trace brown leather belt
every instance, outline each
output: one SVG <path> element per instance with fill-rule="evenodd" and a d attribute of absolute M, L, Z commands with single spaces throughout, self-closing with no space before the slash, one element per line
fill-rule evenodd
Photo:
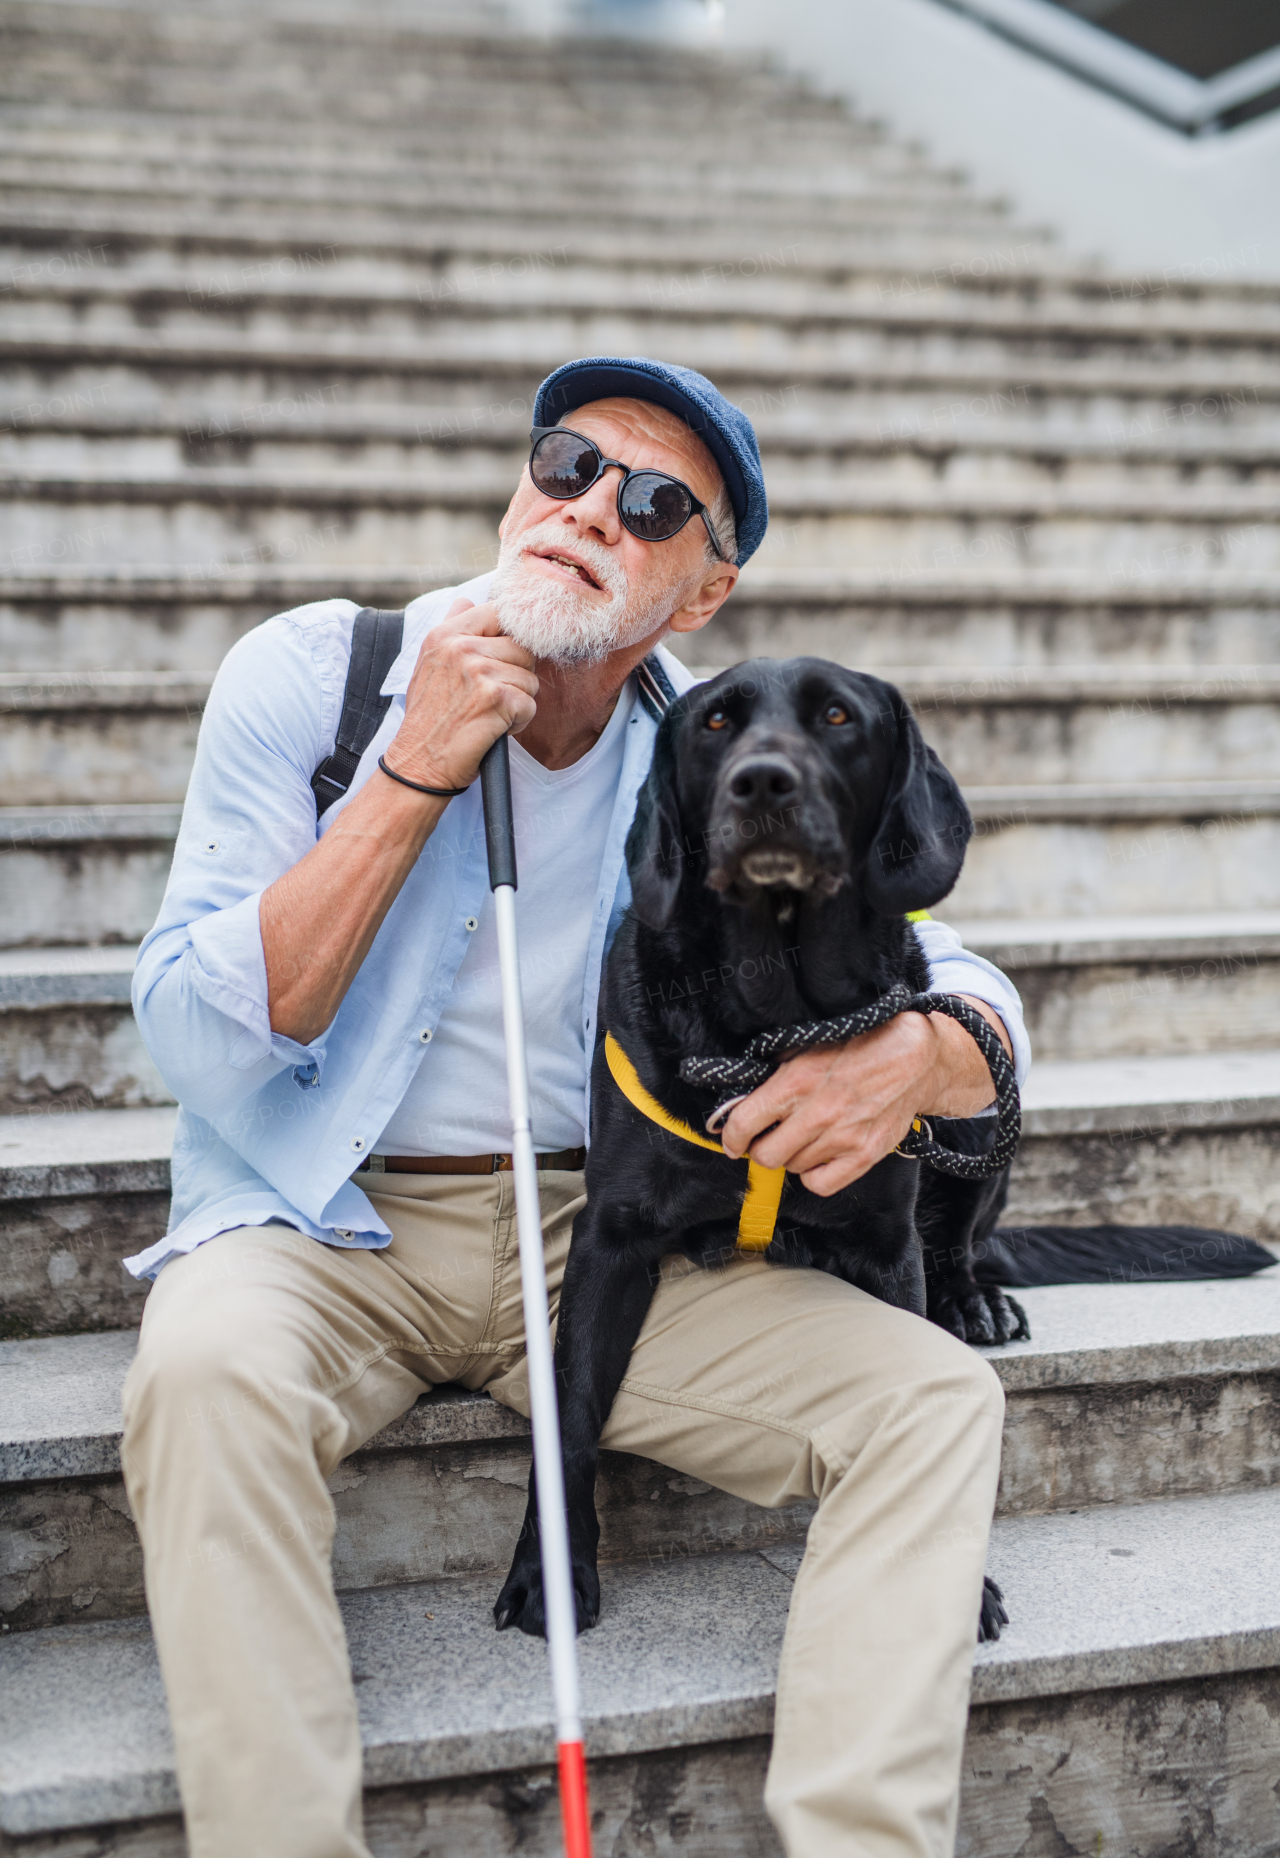
<path fill-rule="evenodd" d="M 442 1174 L 486 1174 L 512 1170 L 513 1157 L 508 1153 L 462 1156 L 396 1156 L 373 1154 L 358 1166 L 356 1172 Z M 534 1156 L 537 1170 L 579 1171 L 585 1166 L 586 1148 L 581 1147 Z"/>

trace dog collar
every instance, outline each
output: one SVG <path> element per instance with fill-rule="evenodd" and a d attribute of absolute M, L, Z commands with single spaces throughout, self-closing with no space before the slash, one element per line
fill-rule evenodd
<path fill-rule="evenodd" d="M 737 1247 L 748 1252 L 764 1252 L 773 1240 L 786 1170 L 782 1168 L 768 1168 L 747 1157 L 748 1179 L 738 1225 Z M 615 1083 L 626 1099 L 652 1122 L 684 1140 L 728 1158 L 721 1145 L 695 1130 L 691 1125 L 673 1116 L 642 1084 L 631 1060 L 610 1031 L 605 1038 L 606 1062 Z"/>

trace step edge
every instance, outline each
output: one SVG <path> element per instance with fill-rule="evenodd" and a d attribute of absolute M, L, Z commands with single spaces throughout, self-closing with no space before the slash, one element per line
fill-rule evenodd
<path fill-rule="evenodd" d="M 1206 1383 L 1280 1372 L 1280 1332 L 1261 1331 L 1254 1335 L 1163 1339 L 1131 1345 L 1088 1345 L 1042 1351 L 1011 1344 L 999 1350 L 982 1350 L 1011 1400 L 1037 1393 L 1101 1387 L 1167 1385 L 1178 1382 Z M 455 1446 L 524 1443 L 531 1435 L 525 1418 L 482 1395 L 457 1394 L 445 1402 L 424 1394 L 409 1412 L 365 1442 L 351 1457 L 432 1451 Z M 101 1426 L 0 1440 L 0 1484 L 18 1486 L 119 1476 L 122 1424 L 104 1422 Z"/>
<path fill-rule="evenodd" d="M 1183 1681 L 1280 1666 L 1280 1626 L 1148 1641 L 1115 1647 L 987 1662 L 976 1647 L 969 1709 L 1011 1702 Z M 105 1822 L 154 1819 L 180 1810 L 173 1768 L 152 1764 L 135 1774 L 79 1775 L 63 1784 L 44 1780 L 27 1787 L 16 1781 L 0 1790 L 0 1829 L 16 1837 Z M 735 1694 L 725 1686 L 714 1696 L 628 1711 L 625 1707 L 584 1717 L 589 1759 L 606 1759 L 656 1749 L 736 1740 L 770 1733 L 775 1689 L 745 1685 Z M 543 1720 L 515 1724 L 480 1737 L 449 1733 L 416 1739 L 409 1736 L 365 1744 L 365 1783 L 372 1788 L 426 1782 L 553 1763 L 554 1727 L 549 1709 Z M 435 1583 L 403 1583 L 430 1592 Z M 77 1627 L 45 1629 L 67 1636 Z"/>

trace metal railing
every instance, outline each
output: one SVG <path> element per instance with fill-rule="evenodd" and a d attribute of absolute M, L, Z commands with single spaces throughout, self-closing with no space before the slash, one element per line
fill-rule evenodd
<path fill-rule="evenodd" d="M 1154 119 L 1191 137 L 1220 132 L 1269 108 L 1280 107 L 1280 44 L 1208 80 L 1199 79 L 1120 39 L 1099 26 L 1045 0 L 937 0 L 939 4 L 972 19 L 1011 42 L 1136 107 Z"/>

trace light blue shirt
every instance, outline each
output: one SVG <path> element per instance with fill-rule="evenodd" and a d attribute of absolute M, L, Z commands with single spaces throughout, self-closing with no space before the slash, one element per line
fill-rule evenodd
<path fill-rule="evenodd" d="M 393 701 L 348 790 L 317 825 L 311 776 L 334 747 L 357 604 L 338 599 L 306 605 L 266 622 L 234 646 L 217 673 L 203 722 L 170 877 L 157 922 L 140 948 L 132 995 L 142 1037 L 180 1107 L 173 1154 L 173 1198 L 168 1234 L 126 1263 L 136 1277 L 154 1276 L 167 1260 L 230 1228 L 282 1221 L 317 1240 L 347 1248 L 385 1246 L 392 1234 L 350 1175 L 378 1141 L 428 1049 L 489 888 L 479 783 L 450 803 L 391 907 L 332 1024 L 307 1046 L 271 1030 L 259 911 L 261 893 L 303 856 L 363 785 L 403 720 L 407 687 L 425 634 L 460 594 L 481 602 L 491 578 L 486 576 L 418 598 L 407 607 L 403 647 L 382 688 Z M 630 896 L 624 842 L 652 754 L 656 723 L 638 702 L 626 731 L 621 776 L 602 802 L 611 809 L 587 949 L 578 1028 L 567 1022 L 564 1033 L 590 1055 L 603 957 Z M 1011 1033 L 1020 1078 L 1031 1062 L 1017 992 L 996 967 L 963 949 L 957 934 L 939 922 L 918 924 L 935 990 L 973 994 L 995 1008 Z M 697 680 L 661 647 L 662 664 L 678 692 Z M 583 1077 L 583 1125 L 587 1126 L 588 1074 Z"/>

